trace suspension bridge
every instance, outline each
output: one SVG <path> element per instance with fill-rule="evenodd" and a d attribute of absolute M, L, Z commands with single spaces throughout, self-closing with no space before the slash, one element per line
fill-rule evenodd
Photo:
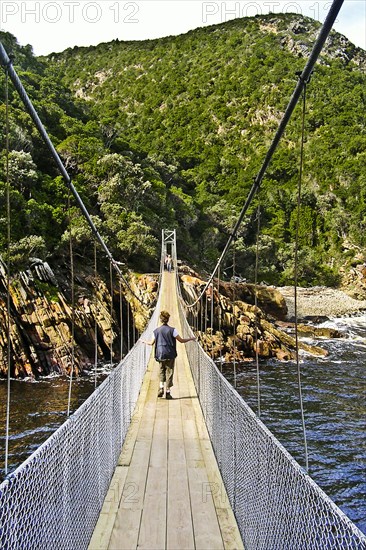
<path fill-rule="evenodd" d="M 242 548 L 242 542 L 215 459 L 190 369 L 187 355 L 182 344 L 178 344 L 178 356 L 175 367 L 175 382 L 172 389 L 173 401 L 157 398 L 159 383 L 158 365 L 151 356 L 129 430 L 95 531 L 89 548 L 157 548 Z M 181 326 L 175 273 L 163 272 L 159 309 L 171 311 L 171 324 L 177 328 L 180 334 L 188 329 Z"/>
<path fill-rule="evenodd" d="M 123 360 L 73 415 L 17 469 L 9 474 L 0 486 L 0 547 L 6 549 L 121 549 L 134 548 L 157 549 L 240 549 L 283 550 L 366 549 L 366 537 L 315 483 L 269 431 L 219 371 L 215 364 L 196 341 L 179 346 L 172 400 L 158 398 L 158 378 L 157 365 L 146 345 L 158 323 L 159 312 L 166 308 L 171 314 L 171 322 L 184 338 L 192 335 L 179 285 L 175 231 L 163 232 L 162 258 L 168 247 L 173 259 L 173 273 L 164 272 L 161 262 L 161 284 L 156 308 L 145 331 Z M 280 125 L 224 250 L 203 292 L 207 291 L 233 240 L 302 92 L 343 1 L 335 0 L 293 94 Z M 65 181 L 108 259 L 122 280 L 128 284 L 90 217 L 24 89 L 4 48 L 0 43 L 1 62 L 45 142 Z"/>
<path fill-rule="evenodd" d="M 39 548 L 82 549 L 213 549 L 366 549 L 366 537 L 315 483 L 269 431 L 224 377 L 215 364 L 196 341 L 179 345 L 172 400 L 158 398 L 158 369 L 150 350 L 144 342 L 151 339 L 161 309 L 170 310 L 172 323 L 184 338 L 193 334 L 187 322 L 178 286 L 176 259 L 173 273 L 162 272 L 159 298 L 153 315 L 144 333 L 120 364 L 70 418 L 14 472 L 10 473 L 0 487 L 0 546 L 5 549 Z M 175 260 L 175 237 L 171 245 Z"/>

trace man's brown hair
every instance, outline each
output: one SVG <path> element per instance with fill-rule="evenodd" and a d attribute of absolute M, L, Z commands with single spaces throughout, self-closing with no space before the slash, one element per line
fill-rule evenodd
<path fill-rule="evenodd" d="M 169 320 L 170 316 L 169 312 L 163 310 L 160 314 L 160 319 L 162 323 L 167 324 Z"/>

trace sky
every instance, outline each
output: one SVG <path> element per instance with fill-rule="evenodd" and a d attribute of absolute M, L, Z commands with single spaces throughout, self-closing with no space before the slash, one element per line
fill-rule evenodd
<path fill-rule="evenodd" d="M 0 0 L 0 30 L 10 32 L 15 35 L 21 45 L 31 44 L 36 55 L 43 55 L 64 50 L 69 47 L 94 45 L 116 39 L 123 40 L 141 40 L 185 33 L 195 28 L 224 22 L 237 17 L 253 16 L 257 14 L 295 12 L 323 22 L 331 5 L 331 0 L 248 0 L 242 1 L 162 0 Z M 366 50 L 366 0 L 345 0 L 333 28 L 345 36 L 354 44 Z"/>

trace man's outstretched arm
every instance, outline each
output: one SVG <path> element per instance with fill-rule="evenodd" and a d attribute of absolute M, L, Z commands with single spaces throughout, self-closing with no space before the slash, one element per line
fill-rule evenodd
<path fill-rule="evenodd" d="M 179 334 L 178 336 L 177 334 L 176 339 L 177 340 L 181 343 L 185 343 L 190 341 L 194 341 L 197 339 L 194 337 L 186 338 L 182 338 Z"/>
<path fill-rule="evenodd" d="M 151 341 L 141 340 L 142 343 L 146 344 L 151 346 L 154 345 L 155 341 L 155 339 L 154 337 Z"/>

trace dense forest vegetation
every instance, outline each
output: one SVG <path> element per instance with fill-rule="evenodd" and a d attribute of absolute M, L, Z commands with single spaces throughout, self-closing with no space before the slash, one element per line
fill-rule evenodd
<path fill-rule="evenodd" d="M 300 15 L 271 15 L 233 20 L 175 37 L 135 42 L 111 42 L 88 48 L 76 48 L 36 59 L 30 46 L 22 47 L 8 33 L 0 33 L 0 37 L 24 85 L 97 226 L 115 257 L 135 270 L 157 271 L 162 228 L 177 228 L 179 257 L 200 269 L 211 270 L 225 244 L 280 121 L 298 78 L 295 74 L 303 69 L 321 25 Z M 340 282 L 340 268 L 365 259 L 363 252 L 366 242 L 366 53 L 332 31 L 307 88 L 304 166 L 299 235 L 300 283 L 336 285 Z M 51 263 L 67 257 L 70 226 L 77 255 L 85 261 L 94 258 L 88 227 L 75 206 L 68 207 L 68 191 L 18 96 L 10 84 L 10 143 L 9 172 L 12 214 L 12 261 L 20 269 L 30 256 L 45 258 Z M 235 244 L 237 272 L 251 280 L 254 275 L 258 203 L 261 208 L 259 251 L 260 280 L 278 284 L 291 283 L 293 275 L 302 109 L 298 106 L 240 231 Z M 3 249 L 7 241 L 5 202 L 5 155 L 3 151 L 0 168 L 0 242 Z M 5 71 L 0 74 L 1 149 L 5 149 Z M 228 276 L 233 257 L 227 258 Z"/>

